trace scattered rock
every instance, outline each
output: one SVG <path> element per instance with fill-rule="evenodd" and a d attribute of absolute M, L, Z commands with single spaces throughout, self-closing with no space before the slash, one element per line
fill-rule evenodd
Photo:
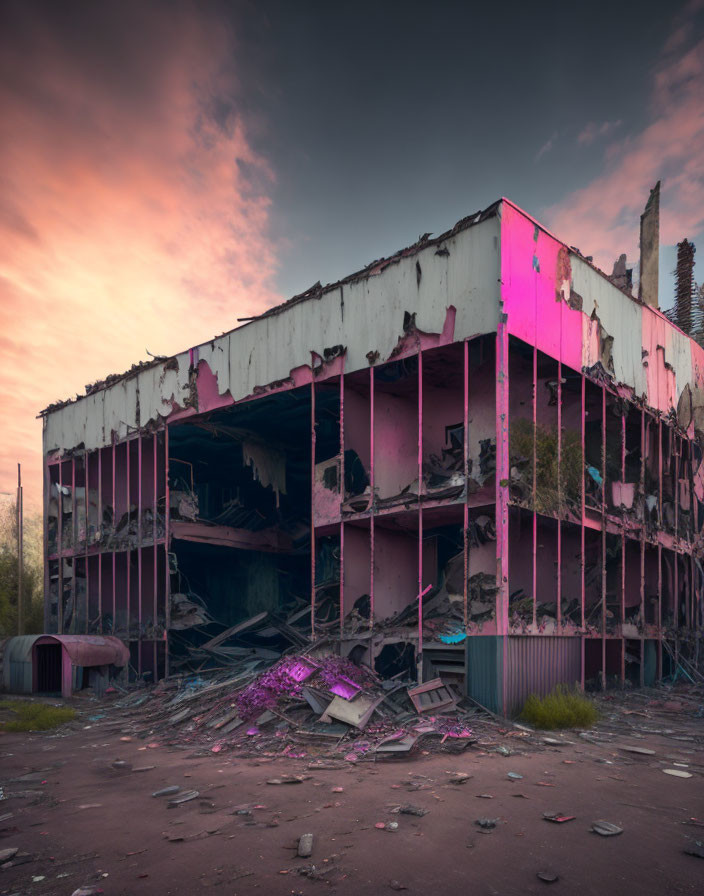
<path fill-rule="evenodd" d="M 656 755 L 655 751 L 653 750 L 637 746 L 627 745 L 618 745 L 617 749 L 627 752 L 642 755 Z"/>
<path fill-rule="evenodd" d="M 298 845 L 297 855 L 302 858 L 306 858 L 312 856 L 313 844 L 313 833 L 305 833 L 299 838 Z"/>
<path fill-rule="evenodd" d="M 591 829 L 593 832 L 605 837 L 616 836 L 622 833 L 623 829 L 614 824 L 601 820 L 593 822 Z"/>
<path fill-rule="evenodd" d="M 268 779 L 266 783 L 269 785 L 296 784 L 301 783 L 311 776 L 299 775 L 285 775 L 277 778 Z"/>
<path fill-rule="evenodd" d="M 471 774 L 460 772 L 453 772 L 449 780 L 450 783 L 456 785 L 461 785 L 466 783 L 472 776 Z"/>
<path fill-rule="evenodd" d="M 173 786 L 168 786 L 152 793 L 152 797 L 160 797 L 167 796 L 179 793 L 180 789 L 179 785 L 171 785 Z"/>

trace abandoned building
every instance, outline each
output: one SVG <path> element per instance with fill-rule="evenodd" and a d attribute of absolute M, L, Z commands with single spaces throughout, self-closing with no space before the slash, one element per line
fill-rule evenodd
<path fill-rule="evenodd" d="M 318 285 L 207 343 L 175 356 L 152 360 L 86 388 L 85 395 L 43 410 L 46 632 L 116 636 L 129 646 L 131 672 L 154 679 L 251 653 L 277 656 L 281 642 L 296 647 L 323 640 L 388 677 L 437 678 L 456 683 L 486 707 L 512 713 L 531 692 L 544 693 L 557 683 L 649 684 L 671 671 L 677 651 L 697 655 L 702 623 L 704 488 L 704 349 L 658 309 L 658 193 L 655 189 L 641 221 L 641 282 L 636 296 L 623 257 L 609 276 L 506 199 L 333 285 Z M 232 636 L 248 631 L 252 647 L 232 646 Z"/>

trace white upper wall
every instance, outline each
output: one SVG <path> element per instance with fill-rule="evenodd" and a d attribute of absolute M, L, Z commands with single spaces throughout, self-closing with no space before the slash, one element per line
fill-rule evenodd
<path fill-rule="evenodd" d="M 377 351 L 381 362 L 388 358 L 403 334 L 404 312 L 415 313 L 417 329 L 428 334 L 442 332 L 450 305 L 456 308 L 454 341 L 497 330 L 500 268 L 500 219 L 497 214 L 442 241 L 450 255 L 437 255 L 436 243 L 391 263 L 382 271 L 331 289 L 320 297 L 294 303 L 276 313 L 261 318 L 198 347 L 197 358 L 206 362 L 217 379 L 219 394 L 229 393 L 236 402 L 250 395 L 259 387 L 288 378 L 293 369 L 310 364 L 312 350 L 322 355 L 324 349 L 342 344 L 347 350 L 344 370 L 351 372 L 368 366 L 367 353 Z M 89 451 L 111 444 L 113 432 L 118 441 L 140 427 L 166 417 L 188 398 L 191 354 L 187 351 L 102 390 L 46 414 L 44 421 L 44 452 L 68 451 L 82 444 Z M 417 283 L 417 262 L 422 273 Z"/>

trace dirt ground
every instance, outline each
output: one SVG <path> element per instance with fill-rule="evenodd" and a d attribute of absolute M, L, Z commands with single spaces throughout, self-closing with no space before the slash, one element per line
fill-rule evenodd
<path fill-rule="evenodd" d="M 0 870 L 0 894 L 72 894 L 78 887 L 99 887 L 107 896 L 190 894 L 211 888 L 221 894 L 372 894 L 404 890 L 410 894 L 528 894 L 549 891 L 573 894 L 699 894 L 704 892 L 704 860 L 684 853 L 686 846 L 704 838 L 704 718 L 697 718 L 690 700 L 684 716 L 666 697 L 634 700 L 631 695 L 607 706 L 610 714 L 590 733 L 549 734 L 558 744 L 509 725 L 457 755 L 431 752 L 401 759 L 357 762 L 241 756 L 167 745 L 156 733 L 152 739 L 126 734 L 117 708 L 90 722 L 97 705 L 82 706 L 80 720 L 57 732 L 0 735 L 0 849 L 20 848 L 15 860 Z M 199 797 L 174 808 L 151 793 L 170 784 L 199 791 Z M 589 830 L 596 819 L 622 826 L 623 834 L 605 839 Z M 298 858 L 296 851 L 299 836 L 313 833 L 312 857 Z M 560 825 L 543 819 L 547 811 L 576 817 Z M 428 811 L 423 816 L 393 812 L 394 808 L 411 805 Z M 303 776 L 299 783 L 267 784 L 283 775 Z M 498 820 L 494 829 L 483 831 L 475 822 L 480 818 Z M 540 871 L 558 875 L 554 884 L 537 878 Z M 665 767 L 689 773 L 691 778 L 663 774 Z M 655 751 L 653 755 L 625 751 L 628 745 Z M 397 822 L 397 830 L 377 829 L 376 824 Z"/>

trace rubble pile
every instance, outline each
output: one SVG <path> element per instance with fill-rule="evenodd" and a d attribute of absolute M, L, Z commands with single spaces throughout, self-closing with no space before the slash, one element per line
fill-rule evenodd
<path fill-rule="evenodd" d="M 210 749 L 213 753 L 235 748 L 247 754 L 296 758 L 314 756 L 351 762 L 413 751 L 418 749 L 460 752 L 476 740 L 472 730 L 483 719 L 481 710 L 468 706 L 439 678 L 417 687 L 409 681 L 381 680 L 370 668 L 333 655 L 320 655 L 320 647 L 316 656 L 312 652 L 285 656 L 270 665 L 254 654 L 234 662 L 229 669 L 166 679 L 147 692 L 134 692 L 119 703 L 128 711 L 134 733 L 143 737 L 161 736 L 166 742 L 180 747 Z"/>

